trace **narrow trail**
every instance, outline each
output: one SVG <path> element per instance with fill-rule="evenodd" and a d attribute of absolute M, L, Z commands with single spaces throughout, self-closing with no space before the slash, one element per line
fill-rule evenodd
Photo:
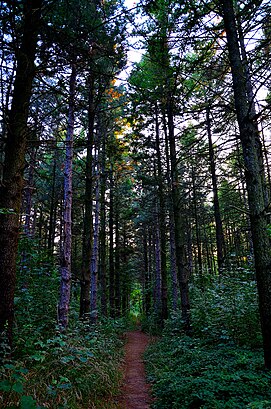
<path fill-rule="evenodd" d="M 123 409 L 150 409 L 151 398 L 150 393 L 150 387 L 146 382 L 144 365 L 142 356 L 146 348 L 150 341 L 150 337 L 139 330 L 127 333 L 127 343 L 125 347 L 124 380 L 124 384 L 122 388 L 121 403 L 123 405 Z"/>

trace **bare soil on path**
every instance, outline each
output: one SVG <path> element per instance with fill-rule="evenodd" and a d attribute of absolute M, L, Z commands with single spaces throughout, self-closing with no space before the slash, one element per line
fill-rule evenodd
<path fill-rule="evenodd" d="M 124 381 L 121 393 L 120 403 L 123 409 L 150 409 L 151 398 L 150 391 L 150 385 L 147 384 L 145 374 L 143 358 L 143 354 L 150 341 L 150 337 L 139 330 L 127 333 L 127 342 L 125 346 L 124 375 Z"/>

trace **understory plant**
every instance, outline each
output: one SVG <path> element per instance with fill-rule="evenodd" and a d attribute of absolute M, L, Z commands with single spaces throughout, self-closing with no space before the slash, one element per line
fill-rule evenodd
<path fill-rule="evenodd" d="M 44 252 L 40 251 L 38 244 L 33 241 L 30 246 L 26 240 L 21 244 L 16 296 L 15 301 L 15 321 L 13 351 L 7 350 L 6 356 L 2 357 L 0 372 L 0 408 L 11 408 L 32 409 L 36 408 L 65 409 L 83 409 L 100 408 L 107 409 L 116 408 L 113 397 L 118 393 L 122 375 L 119 369 L 123 352 L 123 335 L 125 324 L 124 320 L 100 319 L 96 325 L 92 325 L 88 322 L 79 320 L 78 316 L 79 306 L 79 299 L 75 281 L 73 284 L 69 326 L 66 332 L 61 332 L 57 324 L 57 307 L 59 288 L 59 277 L 55 261 Z"/>
<path fill-rule="evenodd" d="M 153 407 L 159 409 L 194 409 L 198 408 L 213 409 L 239 409 L 244 408 L 262 409 L 271 407 L 271 374 L 264 369 L 263 355 L 261 347 L 261 339 L 258 314 L 256 288 L 252 273 L 248 271 L 243 271 L 238 274 L 228 273 L 221 277 L 213 278 L 208 284 L 208 288 L 204 289 L 195 280 L 191 293 L 192 314 L 191 312 L 193 331 L 188 337 L 182 330 L 181 313 L 173 313 L 165 325 L 163 335 L 156 344 L 149 347 L 146 354 L 146 362 L 149 381 L 153 383 L 153 393 L 155 397 Z"/>
<path fill-rule="evenodd" d="M 54 337 L 41 341 L 37 341 L 31 349 L 31 355 L 26 355 L 21 359 L 7 361 L 1 368 L 0 397 L 0 407 L 43 408 L 98 408 L 101 402 L 108 401 L 118 393 L 121 377 L 119 369 L 122 356 L 122 347 L 123 343 L 119 334 L 119 326 L 112 323 L 104 322 L 94 327 L 80 323 L 67 333 L 56 333 Z M 108 402 L 108 406 L 100 407 L 111 407 Z"/>

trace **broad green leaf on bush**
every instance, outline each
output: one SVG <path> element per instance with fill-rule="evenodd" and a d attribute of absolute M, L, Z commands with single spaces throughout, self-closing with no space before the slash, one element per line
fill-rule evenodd
<path fill-rule="evenodd" d="M 270 409 L 271 405 L 271 401 L 269 401 L 263 400 L 265 401 L 250 402 L 252 403 L 248 404 L 248 408 L 251 409 Z"/>
<path fill-rule="evenodd" d="M 23 386 L 22 382 L 18 381 L 14 383 L 12 387 L 12 391 L 16 392 L 20 394 L 23 393 Z"/>
<path fill-rule="evenodd" d="M 14 209 L 0 208 L 0 214 L 16 214 L 16 213 Z"/>
<path fill-rule="evenodd" d="M 56 387 L 58 387 L 58 389 L 62 389 L 64 390 L 72 388 L 72 384 L 70 383 L 62 383 L 64 384 L 60 384 Z"/>
<path fill-rule="evenodd" d="M 64 363 L 65 364 L 70 362 L 74 360 L 75 358 L 76 357 L 71 355 L 69 356 L 65 356 L 60 359 L 61 363 Z"/>
<path fill-rule="evenodd" d="M 0 390 L 6 392 L 7 392 L 11 391 L 13 384 L 14 383 L 9 380 L 4 380 L 0 382 Z"/>
<path fill-rule="evenodd" d="M 5 363 L 4 368 L 9 369 L 14 369 L 15 367 L 15 365 L 11 364 L 6 364 Z"/>
<path fill-rule="evenodd" d="M 31 356 L 31 360 L 32 359 L 36 361 L 43 362 L 45 360 L 45 356 L 44 354 L 37 353 L 35 354 L 34 354 Z"/>
<path fill-rule="evenodd" d="M 37 408 L 36 401 L 30 396 L 24 396 L 26 395 L 22 396 L 20 403 L 20 409 L 35 409 Z"/>
<path fill-rule="evenodd" d="M 81 357 L 80 355 L 79 360 L 84 363 L 87 362 L 88 359 L 82 356 Z"/>

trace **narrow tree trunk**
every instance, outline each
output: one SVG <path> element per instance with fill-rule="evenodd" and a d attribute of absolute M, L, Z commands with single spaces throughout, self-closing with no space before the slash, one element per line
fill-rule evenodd
<path fill-rule="evenodd" d="M 155 231 L 155 276 L 154 297 L 154 310 L 156 314 L 160 317 L 161 315 L 161 306 L 162 308 L 161 295 L 162 291 L 161 286 L 161 241 L 159 225 L 159 221 L 158 219 L 156 224 Z"/>
<path fill-rule="evenodd" d="M 151 289 L 152 289 L 154 278 L 153 280 L 154 273 L 153 275 L 154 269 L 154 260 L 152 248 L 153 248 L 153 241 L 154 241 L 151 229 L 149 227 L 148 230 L 148 247 L 147 245 L 148 251 L 148 266 L 146 274 L 146 286 L 147 290 L 146 297 L 146 306 L 147 312 L 151 312 L 152 304 Z"/>
<path fill-rule="evenodd" d="M 95 116 L 94 101 L 94 84 L 91 76 L 89 79 L 89 90 L 88 113 L 88 130 L 87 145 L 86 168 L 85 193 L 84 204 L 84 225 L 83 236 L 82 259 L 82 266 L 80 304 L 80 317 L 83 318 L 87 316 L 90 312 L 90 298 L 91 276 L 90 266 L 91 266 L 92 241 L 93 227 L 92 203 L 93 187 L 93 181 L 92 183 L 93 175 L 92 173 L 93 169 L 93 163 L 92 154 L 94 139 L 94 120 Z"/>
<path fill-rule="evenodd" d="M 16 261 L 18 244 L 19 226 L 19 215 L 21 206 L 23 182 L 23 174 L 25 162 L 25 156 L 27 137 L 27 124 L 32 87 L 35 71 L 34 63 L 37 44 L 37 36 L 41 18 L 40 16 L 42 0 L 30 0 L 24 3 L 24 25 L 21 46 L 17 52 L 17 67 L 13 91 L 13 97 L 8 119 L 7 134 L 2 182 L 0 188 L 0 223 L 1 227 L 0 236 L 0 286 L 1 290 L 0 305 L 0 334 L 7 335 L 9 343 L 12 344 L 12 330 L 14 314 L 14 297 L 16 274 Z"/>
<path fill-rule="evenodd" d="M 113 169 L 113 165 L 111 162 L 110 166 L 110 170 L 109 181 L 110 185 L 109 202 L 109 295 L 110 315 L 113 319 L 115 316 L 115 276 L 114 253 L 114 190 Z"/>
<path fill-rule="evenodd" d="M 263 151 L 265 162 L 265 166 L 267 173 L 267 179 L 268 185 L 266 191 L 266 203 L 270 203 L 271 195 L 271 177 L 270 160 L 266 143 L 263 127 L 261 127 L 262 140 L 263 146 Z M 269 224 L 271 221 L 271 216 L 269 213 Z"/>
<path fill-rule="evenodd" d="M 100 197 L 99 174 L 99 159 L 97 159 L 97 172 L 96 176 L 95 197 L 94 224 L 93 233 L 93 243 L 91 259 L 91 281 L 90 302 L 90 306 L 91 322 L 96 324 L 98 315 L 97 299 L 98 275 L 99 251 L 99 228 L 100 206 Z"/>
<path fill-rule="evenodd" d="M 56 181 L 56 157 L 57 153 L 55 150 L 53 162 L 52 176 L 51 183 L 52 183 L 51 188 L 50 207 L 49 222 L 48 243 L 48 251 L 49 251 L 52 256 L 53 254 L 54 245 L 55 229 L 55 216 L 54 218 L 55 213 L 55 209 L 56 203 L 55 204 L 56 188 L 55 189 Z"/>
<path fill-rule="evenodd" d="M 200 277 L 202 277 L 202 269 L 203 265 L 202 260 L 202 255 L 201 238 L 199 222 L 198 217 L 197 195 L 197 192 L 195 180 L 195 170 L 193 166 L 192 167 L 192 180 L 193 200 L 194 213 L 195 223 L 196 236 L 197 250 L 197 255 L 196 260 L 197 258 L 198 272 Z"/>
<path fill-rule="evenodd" d="M 106 135 L 102 134 L 102 139 L 101 165 L 100 182 L 100 270 L 100 283 L 101 305 L 101 311 L 103 316 L 107 316 L 107 285 L 106 262 L 106 199 L 105 195 L 106 189 L 106 168 L 105 170 L 106 162 L 105 152 L 106 146 Z"/>
<path fill-rule="evenodd" d="M 171 99 L 171 95 L 168 95 L 167 113 L 168 119 L 168 135 L 170 152 L 171 170 L 171 190 L 173 206 L 174 221 L 176 248 L 176 255 L 180 286 L 182 318 L 184 324 L 184 328 L 186 331 L 190 331 L 190 312 L 189 289 L 189 272 L 186 260 L 185 241 L 184 216 L 181 207 L 180 190 L 180 186 L 177 161 L 176 148 L 176 144 L 174 132 L 174 126 L 172 106 Z"/>
<path fill-rule="evenodd" d="M 31 218 L 32 202 L 34 186 L 34 171 L 36 163 L 37 149 L 35 148 L 31 149 L 29 165 L 29 171 L 28 176 L 27 187 L 25 193 L 25 215 L 24 232 L 27 237 L 31 237 L 31 231 L 32 233 L 31 224 Z"/>
<path fill-rule="evenodd" d="M 216 170 L 215 157 L 213 145 L 212 140 L 211 123 L 210 114 L 210 108 L 208 107 L 206 111 L 206 122 L 208 139 L 209 153 L 210 171 L 211 169 L 212 185 L 213 195 L 214 211 L 216 230 L 217 257 L 218 270 L 220 273 L 223 266 L 224 256 L 224 238 L 220 208 L 218 195 L 218 191 Z"/>
<path fill-rule="evenodd" d="M 119 199 L 117 196 L 117 200 L 115 202 L 115 302 L 116 316 L 120 318 L 121 312 L 121 303 L 120 284 L 120 272 L 121 268 L 120 261 L 120 231 L 119 210 Z"/>
<path fill-rule="evenodd" d="M 162 321 L 168 318 L 167 293 L 167 263 L 166 254 L 167 256 L 166 247 L 166 225 L 165 198 L 163 180 L 162 166 L 160 146 L 160 133 L 159 128 L 158 109 L 156 103 L 155 108 L 155 126 L 156 144 L 157 166 L 158 192 L 159 199 L 158 218 L 158 225 L 160 230 L 159 237 L 160 235 L 161 265 L 161 321 Z"/>
<path fill-rule="evenodd" d="M 241 60 L 235 18 L 232 0 L 221 0 L 224 20 L 228 43 L 229 57 L 232 73 L 235 104 L 242 146 L 249 207 L 253 242 L 256 274 L 259 298 L 259 303 L 263 340 L 265 364 L 268 369 L 271 369 L 271 256 L 270 241 L 267 228 L 267 219 L 265 205 L 265 193 L 263 178 L 264 173 L 260 138 L 255 117 L 251 112 L 246 86 L 246 78 Z"/>
<path fill-rule="evenodd" d="M 63 213 L 63 240 L 60 264 L 60 274 L 61 278 L 60 289 L 60 296 L 58 308 L 58 318 L 60 329 L 66 329 L 68 325 L 68 320 L 70 300 L 71 284 L 71 260 L 72 238 L 72 221 L 71 217 L 72 207 L 72 173 L 73 151 L 74 120 L 75 100 L 76 69 L 74 64 L 72 64 L 72 70 L 70 78 L 68 124 L 66 138 L 65 142 L 66 146 L 66 152 L 64 176 L 64 190 Z"/>
<path fill-rule="evenodd" d="M 173 202 L 172 193 L 169 196 L 169 219 L 170 241 L 170 265 L 171 275 L 172 297 L 172 307 L 175 312 L 177 310 L 178 302 L 178 279 L 177 270 L 176 249 L 175 230 L 174 215 Z M 165 149 L 167 169 L 167 182 L 169 190 L 171 187 L 171 172 L 170 159 L 168 137 L 168 133 L 165 115 L 163 115 L 163 123 L 165 138 Z"/>

